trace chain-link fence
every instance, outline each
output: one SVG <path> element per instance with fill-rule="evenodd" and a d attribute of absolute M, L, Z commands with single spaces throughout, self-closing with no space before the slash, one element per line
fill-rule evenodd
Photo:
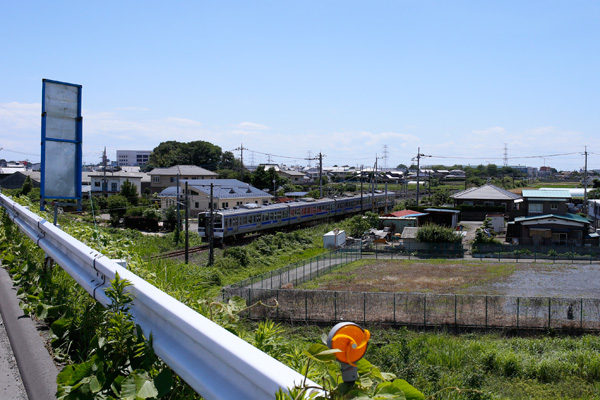
<path fill-rule="evenodd" d="M 409 258 L 415 257 L 416 258 L 460 258 L 464 257 L 465 250 L 462 243 L 436 243 L 408 242 L 406 243 L 389 245 L 376 243 L 364 243 L 362 253 L 363 258 Z"/>
<path fill-rule="evenodd" d="M 254 319 L 266 319 L 334 324 L 341 321 L 429 327 L 448 326 L 467 328 L 538 329 L 600 331 L 600 299 L 496 296 L 358 292 L 311 290 L 277 289 L 261 289 L 249 287 L 227 288 L 226 296 L 241 296 L 249 304 L 262 303 L 247 310 L 247 317 Z"/>
<path fill-rule="evenodd" d="M 590 262 L 597 261 L 600 257 L 600 247 L 596 246 L 568 246 L 564 245 L 558 246 L 534 246 L 522 245 L 500 244 L 473 244 L 471 251 L 474 258 L 481 258 L 514 259 L 518 262 L 519 260 L 536 261 L 538 259 L 558 261 L 562 262 L 569 261 L 572 263 L 579 262 Z"/>
<path fill-rule="evenodd" d="M 285 285 L 290 285 L 294 287 L 327 273 L 337 268 L 362 258 L 362 251 L 360 242 L 298 262 L 294 263 L 282 268 L 259 275 L 254 276 L 234 284 L 226 288 L 245 288 L 247 287 L 265 289 L 278 289 Z"/>

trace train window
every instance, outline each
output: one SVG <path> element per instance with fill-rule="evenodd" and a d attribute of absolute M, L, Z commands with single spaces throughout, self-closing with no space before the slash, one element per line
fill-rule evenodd
<path fill-rule="evenodd" d="M 223 227 L 223 221 L 222 216 L 218 215 L 215 215 L 214 218 L 214 227 L 218 229 L 224 228 Z"/>

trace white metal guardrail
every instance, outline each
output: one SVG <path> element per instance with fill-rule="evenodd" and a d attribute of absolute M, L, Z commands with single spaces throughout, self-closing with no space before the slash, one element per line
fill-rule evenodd
<path fill-rule="evenodd" d="M 135 297 L 130 311 L 136 323 L 140 325 L 148 338 L 152 332 L 154 348 L 157 355 L 196 391 L 207 399 L 268 399 L 274 397 L 279 388 L 290 388 L 303 382 L 305 377 L 229 332 L 103 255 L 77 240 L 4 195 L 0 194 L 0 205 L 6 209 L 10 218 L 30 238 L 79 283 L 88 293 L 105 306 L 110 302 L 104 291 L 117 274 L 133 284 L 127 290 Z M 308 386 L 319 386 L 307 380 Z"/>

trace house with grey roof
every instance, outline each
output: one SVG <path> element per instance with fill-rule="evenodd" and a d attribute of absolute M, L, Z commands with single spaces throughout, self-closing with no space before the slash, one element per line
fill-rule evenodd
<path fill-rule="evenodd" d="M 194 215 L 201 211 L 209 210 L 210 206 L 211 186 L 212 186 L 213 209 L 231 209 L 250 204 L 265 205 L 271 203 L 273 196 L 248 184 L 235 179 L 193 179 L 191 180 L 180 180 L 179 194 L 181 199 L 185 192 L 185 185 L 187 182 L 190 208 L 190 212 Z M 178 190 L 176 184 L 165 189 L 158 195 L 161 200 L 161 208 L 167 208 L 176 204 Z"/>
<path fill-rule="evenodd" d="M 470 188 L 451 195 L 451 198 L 453 198 L 455 207 L 463 205 L 478 206 L 496 206 L 503 207 L 505 212 L 512 217 L 520 215 L 521 205 L 523 201 L 523 197 L 517 194 L 491 184 L 487 184 L 480 187 Z M 463 219 L 469 219 L 469 218 L 463 215 Z M 466 214 L 465 209 L 462 214 Z"/>
<path fill-rule="evenodd" d="M 155 168 L 148 173 L 151 178 L 151 183 L 150 187 L 151 193 L 159 193 L 169 187 L 176 186 L 177 180 L 206 179 L 218 179 L 218 174 L 200 167 L 193 165 L 177 165 L 169 168 Z"/>

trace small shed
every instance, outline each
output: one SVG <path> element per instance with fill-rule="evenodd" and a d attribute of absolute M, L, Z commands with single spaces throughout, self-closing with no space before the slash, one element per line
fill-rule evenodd
<path fill-rule="evenodd" d="M 491 228 L 497 233 L 503 233 L 506 231 L 505 228 L 505 223 L 504 214 L 500 213 L 493 213 L 489 214 L 486 214 L 486 219 L 490 219 Z"/>
<path fill-rule="evenodd" d="M 417 242 L 417 233 L 419 229 L 418 227 L 405 227 L 401 234 L 401 240 L 403 244 L 412 243 L 413 243 Z"/>
<path fill-rule="evenodd" d="M 346 236 L 345 231 L 337 229 L 329 232 L 323 235 L 323 244 L 326 249 L 336 249 L 344 245 L 346 241 Z"/>

